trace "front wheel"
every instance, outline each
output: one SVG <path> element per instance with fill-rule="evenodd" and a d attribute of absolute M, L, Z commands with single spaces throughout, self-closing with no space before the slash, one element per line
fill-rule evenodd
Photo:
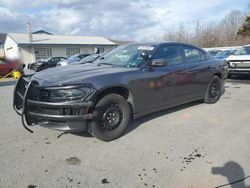
<path fill-rule="evenodd" d="M 111 94 L 104 96 L 96 105 L 94 111 L 97 112 L 97 119 L 91 123 L 91 134 L 97 138 L 104 141 L 111 141 L 121 136 L 124 131 L 126 128 L 131 118 L 131 109 L 129 104 L 124 97 L 121 96 L 117 94 Z"/>
<path fill-rule="evenodd" d="M 219 99 L 221 95 L 222 85 L 221 79 L 219 77 L 215 75 L 211 80 L 208 85 L 208 87 L 206 91 L 204 102 L 210 104 L 216 103 Z"/>

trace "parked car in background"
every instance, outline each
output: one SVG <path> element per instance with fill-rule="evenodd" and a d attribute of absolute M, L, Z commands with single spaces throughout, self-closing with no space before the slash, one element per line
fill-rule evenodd
<path fill-rule="evenodd" d="M 88 56 L 79 61 L 80 62 L 74 63 L 77 64 L 92 63 L 93 62 L 101 56 L 100 54 L 92 54 Z"/>
<path fill-rule="evenodd" d="M 229 56 L 226 60 L 228 64 L 228 77 L 230 78 L 235 74 L 250 74 L 250 45 L 245 45 L 247 46 L 244 46 L 235 52 L 234 55 Z"/>
<path fill-rule="evenodd" d="M 28 68 L 37 72 L 48 68 L 55 67 L 59 61 L 65 60 L 68 58 L 62 57 L 53 57 L 43 60 L 39 60 L 38 62 L 32 63 L 28 65 Z"/>
<path fill-rule="evenodd" d="M 220 52 L 219 52 L 214 56 L 215 58 L 224 60 L 231 55 L 232 55 L 237 51 L 235 50 L 224 50 Z"/>
<path fill-rule="evenodd" d="M 102 58 L 107 52 L 100 54 L 92 54 L 84 58 L 79 62 L 73 63 L 70 65 L 76 65 L 88 63 L 92 63 L 96 60 Z"/>
<path fill-rule="evenodd" d="M 222 51 L 220 50 L 210 50 L 206 52 L 210 53 L 208 54 L 211 55 L 213 57 L 214 57 L 220 52 Z"/>
<path fill-rule="evenodd" d="M 25 128 L 30 131 L 30 127 L 36 125 L 63 131 L 73 131 L 75 132 L 86 131 L 90 132 L 93 136 L 105 141 L 111 141 L 121 136 L 130 122 L 131 118 L 136 118 L 159 110 L 198 100 L 203 100 L 207 103 L 214 103 L 218 101 L 223 90 L 223 86 L 227 75 L 227 65 L 225 61 L 211 58 L 203 49 L 190 44 L 171 42 L 165 42 L 163 43 L 134 43 L 120 46 L 106 54 L 92 63 L 80 65 L 59 67 L 55 69 L 48 69 L 28 77 L 21 77 L 17 83 L 14 93 L 14 102 L 13 106 L 17 113 L 22 116 L 22 123 Z"/>
<path fill-rule="evenodd" d="M 79 62 L 79 61 L 88 56 L 92 54 L 77 54 L 75 55 L 74 55 L 70 57 L 67 59 L 61 61 L 57 63 L 57 66 L 66 66 L 70 64 Z"/>
<path fill-rule="evenodd" d="M 24 68 L 24 64 L 22 63 L 18 60 L 12 60 L 4 59 L 0 59 L 0 76 L 2 77 L 8 74 L 9 73 L 14 70 L 18 70 L 22 72 L 23 68 Z"/>

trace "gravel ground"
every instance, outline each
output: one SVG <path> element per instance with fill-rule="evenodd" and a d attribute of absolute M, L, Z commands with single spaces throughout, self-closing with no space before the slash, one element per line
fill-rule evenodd
<path fill-rule="evenodd" d="M 60 132 L 46 129 L 37 126 L 33 128 L 34 134 L 29 133 L 22 127 L 20 118 L 12 109 L 12 101 L 13 81 L 0 83 L 0 130 L 0 188 L 7 188 L 44 187 L 48 188 L 75 187 L 122 187 L 126 188 L 141 187 L 196 188 L 217 187 L 238 181 L 230 186 L 234 188 L 238 187 L 242 188 L 250 187 L 250 149 L 250 80 L 244 80 L 230 80 L 226 84 L 226 91 L 219 102 L 213 105 L 204 104 L 198 102 L 189 104 L 152 114 L 134 121 L 130 125 L 125 135 L 119 139 L 108 143 L 100 141 L 86 134 L 65 134 L 58 138 Z"/>

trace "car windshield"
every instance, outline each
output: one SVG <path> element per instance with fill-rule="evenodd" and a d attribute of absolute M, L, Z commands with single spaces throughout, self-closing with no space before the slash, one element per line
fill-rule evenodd
<path fill-rule="evenodd" d="M 78 60 L 78 58 L 79 54 L 71 56 L 66 60 L 69 62 L 79 61 Z"/>
<path fill-rule="evenodd" d="M 143 61 L 143 59 L 140 54 L 141 54 L 141 51 L 148 51 L 148 52 L 150 56 L 154 48 L 152 45 L 134 44 L 127 44 L 129 45 L 125 45 L 115 48 L 117 49 L 112 50 L 97 60 L 96 59 L 95 63 L 102 64 L 106 64 L 115 66 L 128 67 L 137 67 L 141 65 Z"/>
<path fill-rule="evenodd" d="M 216 54 L 216 56 L 222 56 L 229 55 L 233 52 L 229 50 L 224 50 L 226 51 L 222 51 Z"/>
<path fill-rule="evenodd" d="M 250 46 L 245 46 L 247 47 L 243 47 L 238 50 L 233 54 L 237 55 L 250 55 Z"/>
<path fill-rule="evenodd" d="M 44 59 L 44 61 L 48 61 L 52 59 L 52 57 Z"/>
<path fill-rule="evenodd" d="M 84 58 L 80 61 L 80 63 L 91 62 L 92 62 L 97 59 L 100 55 L 101 54 L 94 54 L 90 55 Z"/>

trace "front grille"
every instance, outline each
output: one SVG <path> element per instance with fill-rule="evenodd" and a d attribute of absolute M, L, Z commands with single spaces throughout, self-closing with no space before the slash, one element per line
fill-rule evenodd
<path fill-rule="evenodd" d="M 244 68 L 242 69 L 247 68 L 249 69 L 250 67 L 250 61 L 229 61 L 228 63 L 228 67 L 231 68 Z"/>
<path fill-rule="evenodd" d="M 43 101 L 48 101 L 49 99 L 50 92 L 48 90 L 44 89 L 40 88 L 42 89 L 39 89 L 38 94 L 39 92 L 38 96 L 38 100 Z"/>
<path fill-rule="evenodd" d="M 31 132 L 33 131 L 27 127 L 34 125 L 46 122 L 47 123 L 55 123 L 53 122 L 60 123 L 77 123 L 87 119 L 91 119 L 94 117 L 92 112 L 92 108 L 93 104 L 90 102 L 85 102 L 81 103 L 80 101 L 71 101 L 70 103 L 66 101 L 58 102 L 53 101 L 49 101 L 50 94 L 50 90 L 47 90 L 43 88 L 39 88 L 39 84 L 35 80 L 31 81 L 26 77 L 22 77 L 18 81 L 14 91 L 14 95 L 13 106 L 15 110 L 22 118 L 22 123 L 25 128 Z"/>
<path fill-rule="evenodd" d="M 24 96 L 24 94 L 27 88 L 29 82 L 26 80 L 22 78 L 20 81 L 19 85 L 18 83 L 17 91 L 20 92 L 21 95 Z"/>

